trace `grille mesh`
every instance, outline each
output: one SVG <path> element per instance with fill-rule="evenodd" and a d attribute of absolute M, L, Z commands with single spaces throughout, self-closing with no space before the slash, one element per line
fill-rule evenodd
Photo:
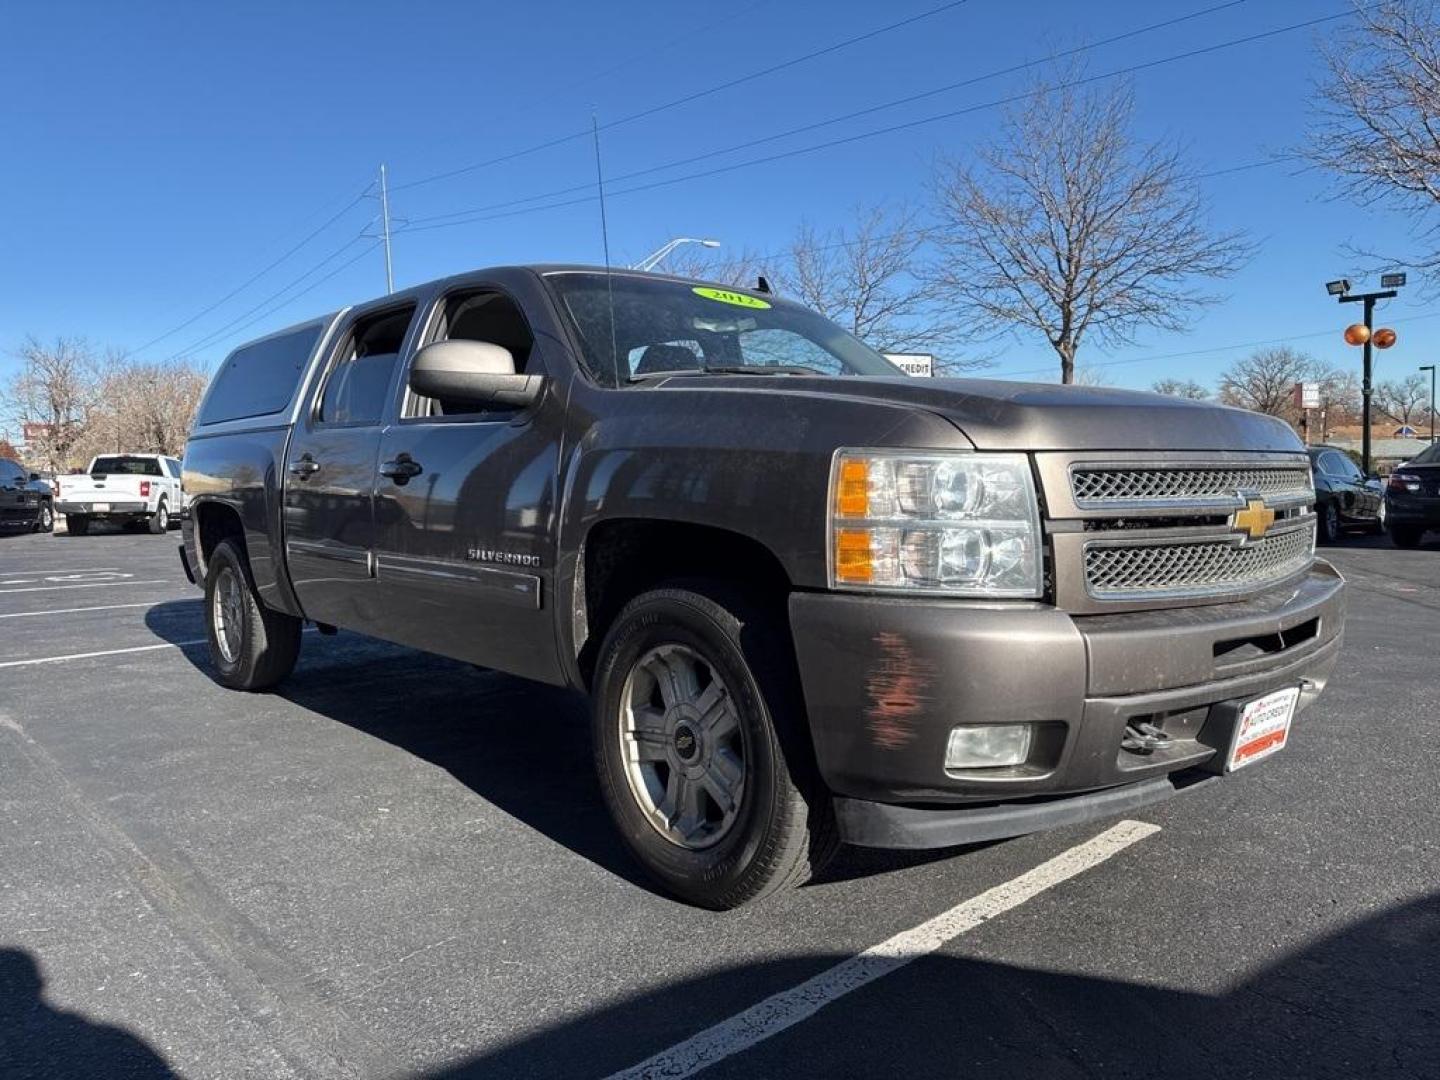
<path fill-rule="evenodd" d="M 1076 469 L 1072 472 L 1072 491 L 1077 505 L 1093 508 L 1132 502 L 1173 502 L 1180 504 L 1193 500 L 1236 498 L 1241 491 L 1279 498 L 1311 499 L 1309 470 L 1304 467 L 1235 467 L 1180 468 Z"/>
<path fill-rule="evenodd" d="M 1219 540 L 1192 542 L 1161 541 L 1151 544 L 1128 546 L 1089 545 L 1085 551 L 1086 586 L 1094 597 L 1197 596 L 1260 588 L 1306 569 L 1312 560 L 1314 527 L 1310 525 L 1241 546 Z"/>

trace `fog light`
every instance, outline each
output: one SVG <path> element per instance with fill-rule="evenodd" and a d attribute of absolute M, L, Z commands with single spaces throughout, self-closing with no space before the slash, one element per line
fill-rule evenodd
<path fill-rule="evenodd" d="M 1028 724 L 962 726 L 953 728 L 949 736 L 945 758 L 945 768 L 949 770 L 962 770 L 1011 766 L 1023 764 L 1029 755 L 1032 739 L 1032 725 Z"/>

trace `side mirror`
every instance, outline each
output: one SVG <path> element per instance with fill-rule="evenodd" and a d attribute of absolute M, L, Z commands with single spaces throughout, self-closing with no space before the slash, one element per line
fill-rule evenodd
<path fill-rule="evenodd" d="M 29 482 L 37 482 L 43 480 L 40 474 L 36 472 L 31 472 L 29 475 Z"/>
<path fill-rule="evenodd" d="M 492 406 L 525 407 L 537 399 L 544 385 L 544 376 L 517 374 L 513 356 L 507 348 L 491 343 L 466 340 L 435 341 L 421 349 L 412 363 L 408 386 L 417 394 L 454 405 L 461 404 L 479 409 Z"/>

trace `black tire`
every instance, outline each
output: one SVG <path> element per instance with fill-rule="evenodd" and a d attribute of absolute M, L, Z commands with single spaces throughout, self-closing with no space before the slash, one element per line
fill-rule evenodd
<path fill-rule="evenodd" d="M 801 883 L 822 868 L 839 846 L 830 798 L 815 770 L 792 651 L 781 615 L 773 614 L 741 592 L 713 583 L 693 583 L 646 592 L 626 605 L 608 631 L 598 653 L 593 700 L 594 748 L 602 794 L 627 846 L 652 876 L 674 895 L 709 909 L 730 909 Z M 676 648 L 708 668 L 720 680 L 743 743 L 743 783 L 728 830 L 699 850 L 663 835 L 635 782 L 626 742 L 629 713 L 625 698 L 645 658 Z"/>
<path fill-rule="evenodd" d="M 218 682 L 230 688 L 249 691 L 260 691 L 272 688 L 288 676 L 295 666 L 300 649 L 302 624 L 300 619 L 268 608 L 258 600 L 243 550 L 234 540 L 222 540 L 209 557 L 205 583 L 206 630 L 211 658 Z M 237 624 L 232 638 L 217 616 L 217 595 L 223 593 L 229 598 L 228 611 Z M 221 635 L 226 635 L 226 644 L 222 644 Z"/>
<path fill-rule="evenodd" d="M 53 533 L 55 520 L 52 504 L 48 502 L 42 502 L 36 517 L 35 531 L 42 533 Z"/>
<path fill-rule="evenodd" d="M 83 536 L 88 533 L 91 521 L 88 515 L 68 514 L 66 523 L 67 533 L 73 536 Z"/>
<path fill-rule="evenodd" d="M 1390 525 L 1389 531 L 1392 542 L 1397 548 L 1411 549 L 1419 547 L 1423 539 L 1425 530 L 1419 527 Z"/>
<path fill-rule="evenodd" d="M 1318 535 L 1319 544 L 1333 545 L 1339 542 L 1341 531 L 1341 526 L 1338 510 L 1334 501 L 1327 501 L 1319 508 Z"/>
<path fill-rule="evenodd" d="M 158 502 L 156 512 L 147 519 L 147 530 L 153 535 L 162 535 L 168 532 L 169 526 L 169 510 L 166 502 L 163 498 Z"/>

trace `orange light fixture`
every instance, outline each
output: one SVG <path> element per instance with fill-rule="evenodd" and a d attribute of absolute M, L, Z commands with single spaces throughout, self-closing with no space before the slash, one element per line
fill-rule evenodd
<path fill-rule="evenodd" d="M 834 573 L 836 581 L 847 584 L 869 584 L 874 574 L 870 531 L 862 529 L 838 529 L 835 535 L 835 558 Z"/>
<path fill-rule="evenodd" d="M 1353 323 L 1344 330 L 1344 339 L 1347 344 L 1354 346 L 1361 346 L 1371 339 L 1371 331 L 1362 323 Z"/>
<path fill-rule="evenodd" d="M 836 495 L 836 508 L 837 516 L 848 518 L 865 518 L 868 512 L 869 474 L 869 462 L 853 459 L 841 459 Z"/>
<path fill-rule="evenodd" d="M 1372 338 L 1372 342 L 1376 348 L 1383 349 L 1387 349 L 1393 346 L 1398 339 L 1395 330 L 1388 328 L 1380 328 L 1375 331 Z"/>

